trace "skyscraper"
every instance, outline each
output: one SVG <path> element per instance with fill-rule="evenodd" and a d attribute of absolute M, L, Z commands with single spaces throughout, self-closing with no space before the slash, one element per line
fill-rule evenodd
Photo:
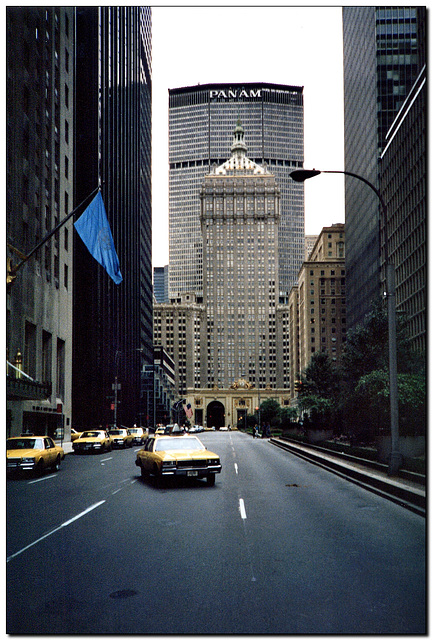
<path fill-rule="evenodd" d="M 278 283 L 278 227 L 280 219 L 280 191 L 273 174 L 265 167 L 259 165 L 247 158 L 243 127 L 239 121 L 234 132 L 231 158 L 214 169 L 205 177 L 201 192 L 201 221 L 203 245 L 204 301 L 207 312 L 207 358 L 207 386 L 230 387 L 236 379 L 245 377 L 257 387 L 276 386 L 277 353 L 276 336 L 276 307 L 279 298 Z"/>
<path fill-rule="evenodd" d="M 424 47 L 422 43 L 424 28 L 419 17 L 423 7 L 350 7 L 343 7 L 345 131 L 345 169 L 360 175 L 379 187 L 381 178 L 380 171 L 380 155 L 386 143 L 386 137 L 391 125 L 409 93 L 421 69 Z M 358 180 L 348 177 L 345 183 L 347 309 L 347 320 L 350 328 L 361 321 L 370 308 L 371 301 L 380 296 L 380 235 L 379 202 L 372 190 Z"/>
<path fill-rule="evenodd" d="M 158 303 L 163 303 L 168 302 L 168 264 L 163 267 L 154 267 L 153 272 L 153 286 L 154 300 Z"/>
<path fill-rule="evenodd" d="M 76 7 L 76 36 L 77 40 L 75 112 L 75 202 L 79 203 L 96 187 L 100 185 L 123 277 L 121 285 L 115 285 L 89 254 L 78 238 L 75 244 L 74 310 L 74 394 L 73 399 L 74 421 L 77 426 L 113 422 L 112 400 L 114 395 L 113 385 L 118 378 L 119 420 L 128 426 L 139 419 L 140 373 L 143 364 L 153 365 L 152 338 L 151 196 L 151 9 L 147 7 Z"/>
<path fill-rule="evenodd" d="M 279 291 L 288 292 L 295 282 L 304 257 L 304 187 L 289 180 L 289 173 L 295 168 L 303 166 L 303 87 L 257 83 L 243 84 L 210 84 L 171 89 L 169 95 L 169 233 L 170 270 L 169 283 L 170 298 L 176 298 L 180 292 L 193 291 L 201 298 L 203 294 L 203 264 L 199 193 L 203 179 L 213 165 L 218 166 L 229 157 L 232 132 L 239 117 L 247 133 L 248 156 L 257 164 L 266 165 L 275 176 L 281 191 L 281 207 L 278 237 L 279 257 Z"/>
<path fill-rule="evenodd" d="M 390 240 L 389 253 L 396 266 L 396 308 L 407 315 L 411 345 L 419 353 L 426 353 L 427 309 L 427 212 L 426 159 L 427 101 L 426 68 L 425 65 L 390 129 L 388 142 L 381 155 L 381 188 L 384 198 L 387 203 L 388 223 L 392 231 Z"/>
<path fill-rule="evenodd" d="M 6 15 L 7 87 L 7 144 L 6 217 L 7 255 L 15 267 L 53 230 L 72 208 L 74 172 L 73 154 L 74 36 L 74 11 L 72 7 L 7 7 Z M 72 409 L 70 372 L 72 359 L 72 313 L 73 229 L 71 220 L 40 247 L 18 271 L 7 292 L 7 395 L 8 399 L 7 435 L 18 435 L 23 431 L 59 437 L 70 434 Z"/>

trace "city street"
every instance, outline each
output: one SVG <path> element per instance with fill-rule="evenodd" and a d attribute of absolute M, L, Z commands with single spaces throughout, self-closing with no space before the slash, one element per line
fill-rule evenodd
<path fill-rule="evenodd" d="M 298 458 L 262 440 L 237 432 L 209 432 L 198 435 L 208 449 L 220 455 L 223 467 L 214 487 L 196 479 L 156 488 L 152 480 L 143 481 L 135 464 L 136 448 L 99 455 L 67 455 L 58 473 L 7 481 L 7 633 L 12 634 L 52 633 L 111 634 L 413 634 L 426 633 L 425 559 L 426 529 L 424 518 Z"/>

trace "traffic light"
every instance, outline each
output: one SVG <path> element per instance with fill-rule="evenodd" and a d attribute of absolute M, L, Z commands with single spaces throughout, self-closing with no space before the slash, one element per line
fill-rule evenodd
<path fill-rule="evenodd" d="M 295 383 L 295 391 L 298 393 L 300 393 L 302 389 L 302 385 L 303 385 L 302 381 L 298 380 Z"/>

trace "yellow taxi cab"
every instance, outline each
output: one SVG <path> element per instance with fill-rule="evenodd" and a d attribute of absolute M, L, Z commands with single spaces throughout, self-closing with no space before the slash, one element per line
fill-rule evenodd
<path fill-rule="evenodd" d="M 38 474 L 42 474 L 48 467 L 54 471 L 58 471 L 61 461 L 65 456 L 63 448 L 55 443 L 51 437 L 45 436 L 24 435 L 19 437 L 12 437 L 7 439 L 6 444 L 6 466 L 7 474 L 11 475 L 15 473 L 26 472 L 32 472 Z"/>
<path fill-rule="evenodd" d="M 215 475 L 221 472 L 222 467 L 219 455 L 207 450 L 198 437 L 189 435 L 160 435 L 155 434 L 148 437 L 143 448 L 137 452 L 135 463 L 141 470 L 142 477 L 154 476 L 156 484 L 160 484 L 162 480 L 171 477 L 186 477 L 205 478 L 210 486 L 215 485 Z"/>
<path fill-rule="evenodd" d="M 71 432 L 71 442 L 73 442 L 81 436 L 82 432 L 78 432 L 74 429 L 72 427 Z"/>
<path fill-rule="evenodd" d="M 109 433 L 111 438 L 112 447 L 117 447 L 122 448 L 131 447 L 133 443 L 133 437 L 130 430 L 122 427 L 123 428 L 111 429 Z"/>
<path fill-rule="evenodd" d="M 164 435 L 168 433 L 167 427 L 163 425 L 158 425 L 155 432 L 156 435 Z"/>
<path fill-rule="evenodd" d="M 143 428 L 139 427 L 134 427 L 129 430 L 132 436 L 132 443 L 133 445 L 140 444 L 144 444 L 144 442 L 147 436 L 147 434 Z"/>
<path fill-rule="evenodd" d="M 105 452 L 111 450 L 111 439 L 107 431 L 103 430 L 96 429 L 92 430 L 83 431 L 77 439 L 71 444 L 75 453 L 96 452 Z"/>

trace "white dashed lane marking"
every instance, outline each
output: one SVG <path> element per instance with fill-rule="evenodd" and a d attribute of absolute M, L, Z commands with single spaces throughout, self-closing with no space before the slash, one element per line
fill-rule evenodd
<path fill-rule="evenodd" d="M 89 507 L 85 510 L 60 525 L 51 531 L 21 549 L 7 558 L 7 562 L 43 540 L 52 535 L 64 527 L 65 527 L 82 517 L 89 512 L 103 504 L 106 500 L 103 500 Z"/>

